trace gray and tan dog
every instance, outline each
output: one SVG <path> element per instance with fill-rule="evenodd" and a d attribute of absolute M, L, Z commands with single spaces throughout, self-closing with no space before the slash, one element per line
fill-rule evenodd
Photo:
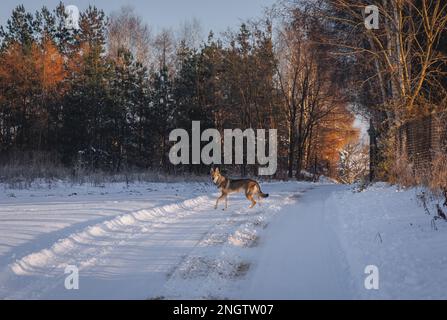
<path fill-rule="evenodd" d="M 216 201 L 215 209 L 217 209 L 219 202 L 225 198 L 225 209 L 229 208 L 228 207 L 228 198 L 229 194 L 241 192 L 245 192 L 247 199 L 252 203 L 249 208 L 253 208 L 257 204 L 255 197 L 259 200 L 262 198 L 266 198 L 269 197 L 269 194 L 264 194 L 261 190 L 259 183 L 253 180 L 249 179 L 232 180 L 226 177 L 221 174 L 219 168 L 211 169 L 211 176 L 214 183 L 219 189 L 222 193 L 220 197 Z"/>

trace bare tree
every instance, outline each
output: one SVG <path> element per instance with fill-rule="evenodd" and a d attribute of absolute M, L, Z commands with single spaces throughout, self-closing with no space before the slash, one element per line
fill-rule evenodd
<path fill-rule="evenodd" d="M 284 109 L 287 116 L 288 146 L 288 175 L 291 179 L 295 168 L 298 179 L 311 149 L 312 137 L 319 128 L 318 124 L 329 116 L 339 108 L 343 109 L 346 103 L 340 93 L 337 82 L 334 77 L 335 67 L 325 47 L 319 45 L 312 39 L 318 31 L 318 21 L 312 20 L 307 12 L 297 9 L 292 12 L 292 17 L 286 17 L 278 31 L 278 40 L 276 53 L 278 60 L 278 64 L 276 77 L 283 102 Z"/>
<path fill-rule="evenodd" d="M 388 119 L 392 121 L 401 121 L 425 113 L 436 111 L 438 107 L 434 101 L 445 101 L 447 94 L 445 86 L 442 82 L 446 74 L 447 56 L 439 50 L 441 38 L 446 36 L 447 14 L 447 2 L 440 0 L 378 0 L 368 2 L 377 6 L 380 13 L 380 22 L 378 30 L 370 30 L 364 26 L 364 14 L 365 4 L 354 0 L 333 0 L 328 1 L 330 9 L 320 11 L 331 20 L 342 26 L 347 32 L 338 34 L 342 36 L 333 39 L 332 45 L 342 48 L 344 53 L 356 57 L 357 61 L 371 65 L 373 73 L 365 82 L 375 82 L 374 87 L 380 95 L 382 106 L 386 111 Z"/>
<path fill-rule="evenodd" d="M 171 29 L 164 29 L 159 33 L 158 33 L 154 40 L 153 44 L 155 53 L 154 55 L 153 68 L 163 69 L 166 65 L 171 72 L 174 68 L 175 58 L 175 53 L 176 45 L 174 33 Z"/>
<path fill-rule="evenodd" d="M 143 22 L 140 16 L 135 13 L 133 8 L 129 6 L 124 6 L 117 12 L 112 13 L 108 30 L 108 50 L 109 54 L 112 58 L 116 58 L 120 49 L 124 49 L 132 53 L 136 60 L 147 66 L 150 60 L 150 53 L 151 32 L 149 26 Z"/>
<path fill-rule="evenodd" d="M 177 42 L 182 43 L 187 47 L 193 49 L 198 49 L 204 40 L 203 28 L 199 20 L 195 18 L 185 21 L 181 24 L 177 32 Z"/>

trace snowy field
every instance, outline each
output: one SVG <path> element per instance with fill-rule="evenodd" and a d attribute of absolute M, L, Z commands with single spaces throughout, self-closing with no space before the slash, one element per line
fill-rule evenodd
<path fill-rule="evenodd" d="M 401 299 L 406 298 L 429 299 L 447 299 L 447 223 L 439 220 L 433 226 L 432 219 L 417 202 L 417 190 L 399 191 L 394 187 L 376 185 L 363 192 L 353 192 L 353 187 L 331 184 L 278 182 L 262 184 L 263 191 L 271 195 L 260 206 L 248 210 L 248 201 L 241 195 L 230 196 L 229 211 L 213 209 L 217 191 L 210 183 L 186 183 L 109 184 L 102 187 L 65 185 L 61 183 L 22 190 L 12 190 L 0 185 L 0 299 Z M 379 290 L 366 290 L 364 284 L 367 265 L 376 265 L 380 271 Z M 75 265 L 79 270 L 79 290 L 66 290 L 64 286 L 66 265 Z"/>

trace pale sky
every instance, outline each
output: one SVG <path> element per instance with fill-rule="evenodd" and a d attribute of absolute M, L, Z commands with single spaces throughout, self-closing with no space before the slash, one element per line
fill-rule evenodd
<path fill-rule="evenodd" d="M 126 0 L 66 0 L 64 5 L 75 5 L 81 10 L 85 9 L 90 4 L 94 5 L 102 9 L 108 14 L 126 5 L 131 5 L 135 10 L 152 28 L 156 32 L 163 28 L 171 28 L 176 29 L 183 23 L 194 18 L 199 20 L 203 28 L 204 33 L 206 36 L 211 28 L 216 33 L 224 31 L 229 27 L 233 28 L 238 26 L 241 21 L 251 18 L 261 16 L 265 7 L 269 7 L 277 1 L 275 0 Z M 33 12 L 45 5 L 50 9 L 54 9 L 60 0 L 0 0 L 0 24 L 4 26 L 12 11 L 18 4 L 23 4 L 27 10 Z"/>

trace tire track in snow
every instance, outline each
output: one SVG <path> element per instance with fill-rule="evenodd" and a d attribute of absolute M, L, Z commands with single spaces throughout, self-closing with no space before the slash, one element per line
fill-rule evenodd
<path fill-rule="evenodd" d="M 87 227 L 82 231 L 71 235 L 58 241 L 50 247 L 28 255 L 16 261 L 0 273 L 0 298 L 8 297 L 11 292 L 1 292 L 8 287 L 8 281 L 13 281 L 19 277 L 28 276 L 36 276 L 41 279 L 34 281 L 21 290 L 12 294 L 11 298 L 25 298 L 29 297 L 36 298 L 45 292 L 59 285 L 65 276 L 64 270 L 67 265 L 76 265 L 80 271 L 86 268 L 91 267 L 103 257 L 118 247 L 135 238 L 148 235 L 158 227 L 197 213 L 206 208 L 206 203 L 211 208 L 211 198 L 206 196 L 196 197 L 177 204 L 172 204 L 122 215 L 95 225 Z"/>
<path fill-rule="evenodd" d="M 275 195 L 263 203 L 262 207 L 255 207 L 255 209 L 241 208 L 241 200 L 237 203 L 239 208 L 222 223 L 214 226 L 197 245 L 194 250 L 179 263 L 171 274 L 160 295 L 150 297 L 150 299 L 227 299 L 226 292 L 238 282 L 234 280 L 242 280 L 250 270 L 254 261 L 253 249 L 258 246 L 260 238 L 270 222 L 281 210 L 285 206 L 296 203 L 299 198 L 288 195 Z M 301 190 L 296 195 L 300 195 L 307 190 Z M 236 290 L 233 287 L 230 291 Z"/>

